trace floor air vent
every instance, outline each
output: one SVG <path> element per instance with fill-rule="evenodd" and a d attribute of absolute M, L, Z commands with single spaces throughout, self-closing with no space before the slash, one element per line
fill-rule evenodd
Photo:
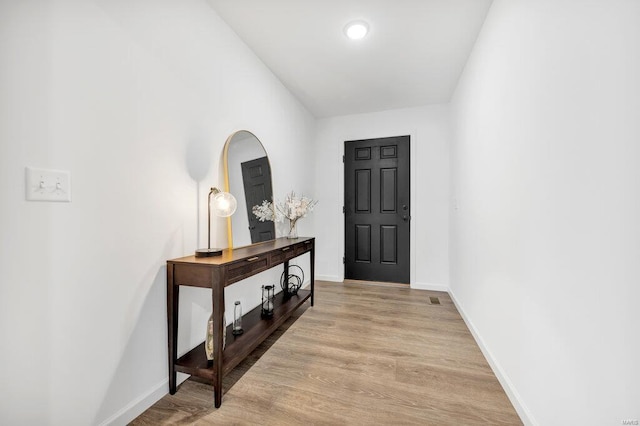
<path fill-rule="evenodd" d="M 440 301 L 438 297 L 430 297 L 430 304 L 435 305 L 440 305 Z"/>

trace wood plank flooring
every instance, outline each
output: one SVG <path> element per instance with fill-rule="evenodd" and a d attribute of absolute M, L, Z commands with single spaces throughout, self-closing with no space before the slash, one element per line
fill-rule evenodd
<path fill-rule="evenodd" d="M 218 410 L 213 407 L 213 387 L 190 379 L 183 383 L 175 395 L 167 395 L 131 423 L 135 425 L 215 425 L 228 424 L 293 425 L 308 424 L 331 425 L 408 424 L 425 425 L 521 425 L 520 420 L 447 293 L 416 290 L 394 286 L 374 286 L 356 282 L 336 283 L 316 281 L 315 307 L 300 308 L 297 313 L 223 380 L 223 404 Z M 431 304 L 430 297 L 437 297 L 441 305 Z"/>

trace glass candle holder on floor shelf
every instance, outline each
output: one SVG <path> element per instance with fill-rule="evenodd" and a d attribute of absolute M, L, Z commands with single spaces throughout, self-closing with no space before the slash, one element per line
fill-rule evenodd
<path fill-rule="evenodd" d="M 232 330 L 232 334 L 235 335 L 239 335 L 243 333 L 242 322 L 242 309 L 240 301 L 236 301 L 234 305 L 234 318 Z"/>

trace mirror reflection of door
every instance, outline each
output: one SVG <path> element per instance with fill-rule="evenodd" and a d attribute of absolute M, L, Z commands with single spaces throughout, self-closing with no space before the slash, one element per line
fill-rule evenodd
<path fill-rule="evenodd" d="M 255 218 L 251 210 L 254 205 L 260 204 L 265 200 L 271 201 L 273 197 L 271 179 L 271 173 L 267 153 L 259 139 L 249 131 L 241 130 L 231 135 L 227 140 L 224 151 L 226 178 L 226 190 L 236 197 L 238 204 L 238 209 L 229 221 L 229 247 L 240 247 L 265 240 L 270 232 L 271 238 L 275 238 L 275 224 L 271 221 L 259 222 L 261 227 L 257 236 L 252 236 L 250 228 L 254 225 L 250 224 L 251 218 Z M 251 192 L 245 192 L 245 184 L 243 176 L 243 163 L 249 163 L 262 158 L 267 166 L 261 168 L 263 186 L 258 194 Z M 264 197 L 257 201 L 258 197 Z"/>
<path fill-rule="evenodd" d="M 253 207 L 260 204 L 265 200 L 270 201 L 272 193 L 270 165 L 267 157 L 262 157 L 257 159 L 244 162 L 241 165 L 248 218 L 250 236 L 253 243 L 271 240 L 275 238 L 275 229 L 273 221 L 259 221 L 252 211 Z"/>

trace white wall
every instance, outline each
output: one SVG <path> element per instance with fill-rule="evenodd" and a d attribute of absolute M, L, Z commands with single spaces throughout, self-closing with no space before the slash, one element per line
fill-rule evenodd
<path fill-rule="evenodd" d="M 412 199 L 411 214 L 411 287 L 446 290 L 449 280 L 448 262 L 449 198 L 449 114 L 447 106 L 427 106 L 374 113 L 335 117 L 318 120 L 315 146 L 316 170 L 314 195 L 320 200 L 314 215 L 318 232 L 316 266 L 320 278 L 337 281 L 341 281 L 345 275 L 342 260 L 344 249 L 344 217 L 342 211 L 344 196 L 344 172 L 342 159 L 345 141 L 403 135 L 411 135 L 411 195 Z"/>
<path fill-rule="evenodd" d="M 176 1 L 162 0 L 35 0 L 0 2 L 0 191 L 2 202 L 0 221 L 1 250 L 0 261 L 0 380 L 4 388 L 0 404 L 0 424 L 97 425 L 107 420 L 124 423 L 167 391 L 165 260 L 189 254 L 206 243 L 206 196 L 210 185 L 221 185 L 221 153 L 226 137 L 238 128 L 253 131 L 267 148 L 274 174 L 274 189 L 284 194 L 293 180 L 300 191 L 311 192 L 313 176 L 305 172 L 311 160 L 314 119 L 293 97 L 209 7 L 205 0 Z M 72 203 L 25 202 L 24 166 L 70 170 L 72 178 Z M 211 299 L 205 290 L 187 289 L 181 292 L 180 352 L 187 350 L 190 344 L 203 340 Z M 234 299 L 242 296 L 246 309 L 260 297 L 257 290 L 249 285 L 227 299 L 227 314 Z M 215 223 L 214 240 L 225 245 L 224 221 Z"/>
<path fill-rule="evenodd" d="M 452 195 L 451 290 L 527 423 L 545 425 L 615 425 L 626 419 L 640 419 L 640 337 L 638 309 L 640 287 L 640 1 L 556 1 L 495 0 L 454 97 L 455 132 L 452 153 Z"/>

